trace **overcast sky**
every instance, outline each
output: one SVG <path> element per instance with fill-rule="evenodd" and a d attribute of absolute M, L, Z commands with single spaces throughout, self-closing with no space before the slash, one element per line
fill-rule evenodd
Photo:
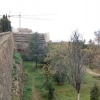
<path fill-rule="evenodd" d="M 9 14 L 9 10 L 11 15 L 19 15 L 20 12 L 22 16 L 23 15 L 39 15 L 37 16 L 28 16 L 28 18 L 40 18 L 39 20 L 33 19 L 27 19 L 21 18 L 21 27 L 29 28 L 33 30 L 35 33 L 35 31 L 42 32 L 50 32 L 50 39 L 53 40 L 68 40 L 70 35 L 71 35 L 74 30 L 78 29 L 81 34 L 83 34 L 83 38 L 87 40 L 87 41 L 90 39 L 94 39 L 94 31 L 97 31 L 100 27 L 100 0 L 0 0 L 0 15 L 5 14 Z M 19 22 L 18 18 L 10 18 L 10 19 L 14 28 L 18 28 L 19 26 Z M 42 19 L 51 19 L 49 20 L 40 20 Z"/>

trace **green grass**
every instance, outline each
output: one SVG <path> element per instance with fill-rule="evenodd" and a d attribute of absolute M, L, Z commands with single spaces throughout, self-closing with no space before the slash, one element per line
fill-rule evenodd
<path fill-rule="evenodd" d="M 45 89 L 41 87 L 43 87 L 43 81 L 44 83 L 43 79 L 44 81 L 42 74 L 43 74 L 43 70 L 40 68 L 38 69 L 35 71 L 34 70 L 34 75 L 33 73 L 35 80 L 34 79 L 35 83 L 35 86 L 38 92 L 40 92 L 41 96 L 41 100 L 48 100 L 47 97 L 43 96 L 46 95 L 44 90 Z M 55 100 L 55 99 L 56 98 L 52 99 Z"/>
<path fill-rule="evenodd" d="M 27 71 L 28 77 L 28 79 L 26 85 L 24 89 L 24 99 L 22 100 L 34 100 L 33 95 L 32 97 L 33 93 L 32 95 L 32 91 L 33 77 L 34 79 L 34 84 L 36 91 L 34 92 L 37 92 L 41 94 L 43 91 L 42 87 L 43 85 L 43 79 L 42 75 L 43 71 L 41 68 L 37 68 L 39 69 L 33 71 L 32 68 L 34 67 L 31 67 L 35 65 L 34 64 L 33 62 L 25 61 L 24 64 L 25 71 Z M 40 99 L 38 100 L 46 100 L 48 99 L 41 96 L 43 95 L 36 94 L 40 96 Z"/>
<path fill-rule="evenodd" d="M 75 91 L 71 85 L 66 82 L 66 83 L 62 85 L 57 85 L 55 82 L 54 85 L 57 97 L 60 99 L 58 100 L 75 100 L 76 96 Z"/>
<path fill-rule="evenodd" d="M 32 88 L 31 90 L 32 86 L 32 81 L 34 76 L 34 78 L 35 86 L 37 90 L 37 91 L 41 93 L 42 90 L 41 89 L 42 83 L 43 85 L 43 80 L 42 75 L 41 75 L 43 71 L 41 70 L 43 69 L 39 69 L 35 71 L 32 71 L 32 64 L 34 63 L 30 62 L 24 62 L 25 70 L 27 70 L 28 75 L 29 77 L 26 87 L 25 91 L 24 89 L 25 93 L 24 91 L 25 98 L 28 98 L 28 99 L 23 99 L 26 100 L 33 100 L 35 99 L 30 99 L 28 97 L 31 97 L 32 93 Z M 75 89 L 72 87 L 72 85 L 67 82 L 66 82 L 62 85 L 58 85 L 54 82 L 53 84 L 55 89 L 56 94 L 59 99 L 60 100 L 76 100 L 77 96 Z M 94 78 L 93 75 L 88 74 L 86 73 L 85 77 L 85 81 L 83 82 L 81 86 L 80 97 L 81 99 L 79 100 L 90 100 L 90 91 L 92 87 L 93 87 L 95 83 L 99 86 L 97 87 L 100 87 L 100 79 L 98 78 Z M 46 98 L 42 98 L 44 99 L 40 99 L 43 100 L 47 100 Z"/>
<path fill-rule="evenodd" d="M 32 62 L 24 62 L 24 66 L 25 70 L 28 75 L 28 79 L 26 83 L 26 86 L 24 88 L 24 93 L 23 98 L 24 96 L 23 100 L 34 100 L 32 97 L 32 90 L 33 78 L 33 74 L 32 67 L 34 63 Z"/>
<path fill-rule="evenodd" d="M 24 96 L 23 100 L 34 100 L 32 92 L 33 79 L 34 77 L 35 82 L 34 80 L 34 85 L 36 89 L 36 91 L 34 91 L 39 93 L 40 92 L 43 80 L 43 78 L 41 76 L 42 71 L 39 67 L 38 69 L 33 71 L 34 68 L 33 67 L 35 63 L 27 61 L 24 61 L 24 66 L 25 70 L 28 75 L 28 79 L 26 85 L 24 89 L 24 94 L 23 98 Z M 41 100 L 47 100 L 43 98 L 42 99 L 42 95 L 41 98 L 40 96 Z M 37 95 L 38 95 L 38 94 L 37 93 Z"/>
<path fill-rule="evenodd" d="M 59 86 L 55 84 L 54 84 L 56 91 L 57 97 L 61 100 L 74 100 L 78 97 L 77 96 L 75 89 L 71 86 L 73 85 L 68 84 L 68 82 L 67 82 L 63 85 Z M 100 86 L 99 82 L 100 84 L 100 80 L 98 80 L 94 78 L 93 77 L 92 75 L 88 74 L 85 75 L 85 80 L 81 86 L 80 96 L 81 100 L 90 100 L 90 91 L 92 87 L 93 87 L 95 83 L 100 87 Z"/>

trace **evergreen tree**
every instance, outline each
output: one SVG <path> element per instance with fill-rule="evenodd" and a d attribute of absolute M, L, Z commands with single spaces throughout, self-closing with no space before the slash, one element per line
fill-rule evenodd
<path fill-rule="evenodd" d="M 2 32 L 1 20 L 0 21 L 0 32 Z"/>
<path fill-rule="evenodd" d="M 99 89 L 97 85 L 95 84 L 91 90 L 90 93 L 90 100 L 99 100 Z"/>
<path fill-rule="evenodd" d="M 5 15 L 2 16 L 4 17 L 0 19 L 0 28 L 1 32 L 4 32 L 11 31 L 11 22 L 8 20 L 7 15 L 7 13 L 5 17 Z"/>
<path fill-rule="evenodd" d="M 32 60 L 34 60 L 36 63 L 36 67 L 37 69 L 37 64 L 41 57 L 47 56 L 46 55 L 46 46 L 43 45 L 42 42 L 39 37 L 39 34 L 37 32 L 35 33 L 31 36 L 31 38 L 29 42 L 29 54 Z"/>
<path fill-rule="evenodd" d="M 6 19 L 5 15 L 3 15 L 2 22 L 3 30 L 1 31 L 6 32 L 7 27 L 6 26 Z"/>

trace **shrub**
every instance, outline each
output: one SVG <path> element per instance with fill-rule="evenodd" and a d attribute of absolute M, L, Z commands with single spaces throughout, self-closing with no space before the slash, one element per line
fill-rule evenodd
<path fill-rule="evenodd" d="M 97 85 L 95 84 L 91 90 L 90 93 L 90 100 L 98 100 L 99 98 L 99 89 Z"/>
<path fill-rule="evenodd" d="M 31 61 L 31 58 L 26 55 L 21 55 L 22 59 L 25 61 Z"/>
<path fill-rule="evenodd" d="M 44 68 L 44 75 L 43 73 L 44 77 L 44 81 L 45 80 L 42 88 L 43 88 L 48 91 L 47 96 L 48 100 L 53 100 L 54 96 L 54 88 L 52 82 L 52 74 L 49 68 L 50 66 L 49 65 L 45 65 Z"/>
<path fill-rule="evenodd" d="M 58 83 L 56 84 L 61 84 L 65 82 L 66 80 L 66 75 L 63 73 L 57 71 L 54 76 L 54 81 Z"/>
<path fill-rule="evenodd" d="M 50 80 L 49 82 L 48 78 L 45 82 L 44 87 L 45 85 L 46 90 L 48 90 L 48 97 L 47 95 L 48 99 L 48 100 L 52 100 L 54 97 L 54 88 L 51 82 Z"/>
<path fill-rule="evenodd" d="M 41 64 L 45 64 L 44 60 L 45 58 L 45 56 L 39 58 L 39 63 Z"/>
<path fill-rule="evenodd" d="M 20 62 L 22 59 L 19 53 L 15 52 L 14 53 L 13 58 L 15 59 L 15 63 L 18 64 L 20 64 Z"/>
<path fill-rule="evenodd" d="M 100 80 L 100 76 L 93 76 L 93 78 Z"/>

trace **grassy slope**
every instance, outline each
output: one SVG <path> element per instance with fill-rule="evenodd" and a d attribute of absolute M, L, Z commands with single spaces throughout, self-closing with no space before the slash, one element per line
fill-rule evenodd
<path fill-rule="evenodd" d="M 74 100 L 78 97 L 77 96 L 75 89 L 71 86 L 73 85 L 68 84 L 68 83 L 67 81 L 64 85 L 60 86 L 57 86 L 54 82 L 54 86 L 56 90 L 57 97 L 61 100 Z M 86 73 L 85 80 L 81 87 L 81 92 L 80 90 L 81 95 L 80 93 L 81 99 L 82 100 L 90 100 L 90 91 L 93 86 L 95 83 L 100 87 L 100 83 L 99 85 L 100 81 L 100 80 L 93 78 L 93 76 L 89 74 Z M 53 49 L 51 48 L 54 47 L 60 44 L 61 43 L 58 43 L 54 42 L 56 43 L 50 42 L 52 43 L 49 43 L 48 47 L 49 45 L 49 49 Z"/>
<path fill-rule="evenodd" d="M 41 75 L 40 74 L 41 70 L 37 69 L 39 70 L 33 71 L 32 70 L 32 69 L 34 65 L 34 63 L 32 62 L 26 62 L 25 60 L 24 65 L 25 71 L 27 72 L 28 76 L 28 81 L 27 79 L 26 87 L 24 89 L 24 99 L 22 100 L 37 100 L 35 99 L 34 98 L 33 94 L 34 96 L 35 94 L 35 98 L 37 96 L 37 99 L 38 100 L 46 100 L 41 97 L 39 97 L 38 96 L 41 96 L 39 95 L 39 91 L 38 87 L 40 87 L 41 83 Z M 34 85 L 36 87 L 33 93 L 32 92 L 32 86 Z M 33 81 L 33 77 L 34 79 L 34 84 Z M 36 93 L 34 93 L 34 92 L 35 92 Z"/>
<path fill-rule="evenodd" d="M 64 85 L 59 85 L 61 86 L 56 85 L 56 83 L 54 83 L 54 85 L 57 97 L 60 99 L 58 100 L 75 100 L 77 97 L 76 93 L 73 87 L 69 84 L 68 83 L 67 81 Z M 97 84 L 100 88 L 100 80 L 98 79 L 93 78 L 93 76 L 89 74 L 86 74 L 84 83 L 82 84 L 81 89 L 81 100 L 90 100 L 90 92 L 91 86 L 92 88 L 94 84 L 97 83 Z M 32 86 L 32 81 L 33 75 L 35 79 L 34 82 L 35 80 L 35 86 L 38 92 L 40 91 L 40 90 L 39 86 L 40 87 L 42 83 L 41 84 L 42 80 L 41 75 L 42 70 L 41 69 L 37 69 L 39 70 L 33 72 L 31 71 L 32 67 L 32 62 L 24 62 L 25 66 L 25 70 L 27 70 L 29 76 L 29 80 L 27 84 L 31 85 L 30 87 L 29 85 L 29 91 Z M 27 90 L 25 93 L 25 97 L 27 95 L 32 95 L 32 93 L 29 93 Z M 35 100 L 33 99 L 24 99 L 27 100 Z M 47 100 L 45 99 L 41 99 L 43 98 L 39 99 L 40 100 Z"/>
<path fill-rule="evenodd" d="M 22 100 L 34 100 L 32 94 L 32 88 L 33 80 L 33 76 L 32 67 L 31 67 L 33 64 L 33 62 L 24 62 L 24 66 L 25 70 L 28 75 L 28 79 L 26 83 L 26 85 L 24 89 L 24 99 Z"/>
<path fill-rule="evenodd" d="M 63 86 L 59 86 L 55 85 L 56 90 L 57 92 L 56 93 L 59 99 L 62 100 L 75 100 L 77 97 L 76 92 L 73 87 L 69 84 L 67 83 L 66 85 L 66 82 Z M 100 81 L 100 80 L 95 79 L 91 76 L 93 75 L 86 74 L 85 79 L 86 79 L 82 85 L 81 88 L 81 92 L 79 93 L 81 93 L 80 97 L 81 95 L 81 100 L 90 100 L 90 91 L 94 84 L 97 83 L 100 88 L 100 83 L 99 85 Z"/>

